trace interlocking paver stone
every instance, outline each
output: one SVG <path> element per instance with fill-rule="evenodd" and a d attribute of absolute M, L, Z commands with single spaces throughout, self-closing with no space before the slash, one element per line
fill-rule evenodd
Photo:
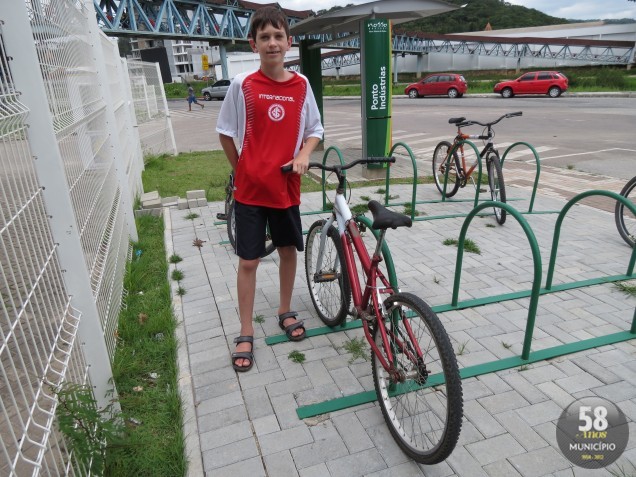
<path fill-rule="evenodd" d="M 362 476 L 386 468 L 386 464 L 376 449 L 370 449 L 355 454 L 328 461 L 327 466 L 330 472 L 333 477 L 345 477 Z"/>
<path fill-rule="evenodd" d="M 524 477 L 538 477 L 571 467 L 571 463 L 556 450 L 552 447 L 548 447 L 511 457 L 508 459 L 513 465 L 516 470 Z"/>

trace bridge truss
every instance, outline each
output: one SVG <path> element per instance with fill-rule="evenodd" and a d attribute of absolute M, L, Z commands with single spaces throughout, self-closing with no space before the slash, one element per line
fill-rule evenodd
<path fill-rule="evenodd" d="M 254 11 L 254 3 L 238 0 L 93 0 L 98 24 L 107 35 L 114 36 L 146 37 L 172 39 L 186 38 L 194 40 L 219 41 L 220 44 L 247 40 L 250 18 Z M 407 54 L 422 55 L 430 53 L 447 53 L 518 58 L 539 58 L 565 61 L 574 60 L 607 64 L 626 65 L 634 62 L 635 42 L 624 41 L 521 37 L 498 37 L 459 35 L 413 34 L 396 32 L 393 38 L 393 51 L 397 54 Z M 339 49 L 343 51 L 324 55 L 322 69 L 328 69 L 360 63 L 359 36 L 342 36 L 333 38 L 327 35 L 305 37 L 318 39 L 320 46 Z M 297 11 L 282 9 L 288 15 L 291 26 L 311 15 L 312 11 Z M 288 66 L 296 68 L 293 62 Z"/>

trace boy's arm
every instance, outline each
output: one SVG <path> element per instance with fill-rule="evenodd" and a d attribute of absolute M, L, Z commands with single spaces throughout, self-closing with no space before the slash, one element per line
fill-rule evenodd
<path fill-rule="evenodd" d="M 239 156 L 233 137 L 222 134 L 219 135 L 220 142 L 226 156 L 231 165 L 232 168 L 235 172 L 237 165 Z"/>
<path fill-rule="evenodd" d="M 309 160 L 312 153 L 321 141 L 318 137 L 309 137 L 304 144 L 302 148 L 292 162 L 291 162 L 294 172 L 301 175 L 307 172 L 308 168 Z"/>

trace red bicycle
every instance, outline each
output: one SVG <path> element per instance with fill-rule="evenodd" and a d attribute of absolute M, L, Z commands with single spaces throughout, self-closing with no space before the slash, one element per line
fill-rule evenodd
<path fill-rule="evenodd" d="M 383 257 L 387 228 L 411 227 L 411 217 L 388 210 L 377 201 L 370 201 L 368 205 L 373 217 L 372 229 L 377 242 L 371 256 L 361 234 L 366 229 L 360 216 L 353 216 L 344 195 L 347 179 L 342 172 L 358 164 L 395 162 L 395 158 L 369 158 L 355 161 L 346 165 L 327 166 L 317 163 L 310 163 L 309 168 L 319 168 L 336 174 L 339 182 L 330 219 L 316 221 L 309 229 L 306 241 L 305 264 L 307 280 L 312 301 L 319 316 L 324 323 L 332 327 L 341 324 L 349 313 L 361 320 L 365 335 L 372 350 L 372 370 L 377 397 L 385 420 L 393 437 L 404 452 L 419 463 L 434 464 L 446 459 L 454 449 L 460 434 L 463 411 L 462 386 L 456 359 L 448 336 L 438 317 L 422 299 L 410 293 L 403 293 L 391 286 Z"/>

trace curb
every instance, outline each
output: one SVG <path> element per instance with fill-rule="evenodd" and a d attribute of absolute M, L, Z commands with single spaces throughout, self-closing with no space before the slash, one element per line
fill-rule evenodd
<path fill-rule="evenodd" d="M 171 288 L 173 314 L 177 323 L 175 334 L 177 342 L 178 388 L 182 404 L 183 420 L 182 426 L 185 443 L 185 454 L 187 461 L 187 476 L 195 477 L 204 475 L 203 463 L 194 396 L 194 388 L 190 371 L 189 353 L 185 344 L 186 340 L 185 325 L 181 298 L 175 291 L 175 282 L 168 277 Z M 172 238 L 172 227 L 170 211 L 167 207 L 163 210 L 164 230 L 164 245 L 169 266 L 169 273 L 176 266 L 170 264 L 169 258 L 174 252 L 174 246 Z"/>

